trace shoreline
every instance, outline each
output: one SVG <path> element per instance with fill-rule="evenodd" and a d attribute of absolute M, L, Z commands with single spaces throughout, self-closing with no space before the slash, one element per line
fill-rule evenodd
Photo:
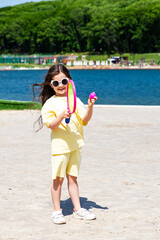
<path fill-rule="evenodd" d="M 106 65 L 108 66 L 80 66 L 68 67 L 68 66 L 66 67 L 70 70 L 160 70 L 160 66 L 112 66 Z M 11 71 L 16 70 L 14 71 L 19 70 L 21 71 L 26 70 L 48 70 L 49 68 L 50 67 L 46 67 L 40 68 L 42 67 L 29 68 L 23 67 L 17 68 L 3 67 L 5 68 L 0 68 L 0 71 Z"/>
<path fill-rule="evenodd" d="M 99 109 L 143 109 L 141 108 L 146 109 L 160 109 L 160 105 L 114 105 L 100 104 L 96 104 L 95 103 L 94 108 Z M 29 108 L 19 109 L 21 108 L 17 109 L 7 109 L 3 108 L 5 109 L 0 109 L 0 113 L 3 112 L 28 112 L 26 111 L 31 112 L 35 112 L 37 111 L 38 112 L 42 110 L 37 108 L 33 109 L 35 108 L 31 109 Z M 26 102 L 21 102 L 24 103 L 28 103 Z M 87 107 L 86 103 L 85 106 L 86 107 Z M 19 103 L 21 103 L 20 100 Z M 11 99 L 10 101 L 12 101 Z"/>

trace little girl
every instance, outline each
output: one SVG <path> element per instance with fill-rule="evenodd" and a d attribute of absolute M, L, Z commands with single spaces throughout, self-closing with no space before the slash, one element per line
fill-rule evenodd
<path fill-rule="evenodd" d="M 51 129 L 51 141 L 52 163 L 52 177 L 53 181 L 51 191 L 54 209 L 52 214 L 51 219 L 55 224 L 62 224 L 66 223 L 65 219 L 62 213 L 60 206 L 61 191 L 62 185 L 65 175 L 67 176 L 68 184 L 68 189 L 74 208 L 73 213 L 73 217 L 81 219 L 92 220 L 97 217 L 92 213 L 86 209 L 81 208 L 80 202 L 78 185 L 77 180 L 79 169 L 81 157 L 81 149 L 84 144 L 83 135 L 83 124 L 85 127 L 92 116 L 93 106 L 97 98 L 92 99 L 88 99 L 88 108 L 86 111 L 83 104 L 78 97 L 77 100 L 76 112 L 71 115 L 67 109 L 67 85 L 70 78 L 71 80 L 71 76 L 68 70 L 64 65 L 60 64 L 55 64 L 49 69 L 44 82 L 41 84 L 35 84 L 32 86 L 40 86 L 42 90 L 39 96 L 42 104 L 42 108 L 41 112 L 43 121 L 46 126 Z M 71 117 L 69 125 L 65 123 L 65 119 L 69 118 Z"/>

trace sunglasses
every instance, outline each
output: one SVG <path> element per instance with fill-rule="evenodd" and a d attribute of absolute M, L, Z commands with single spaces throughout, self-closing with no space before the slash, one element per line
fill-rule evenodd
<path fill-rule="evenodd" d="M 60 81 L 56 80 L 52 80 L 51 83 L 53 86 L 54 87 L 58 87 L 60 83 L 64 85 L 67 85 L 69 81 L 69 78 L 65 78 Z"/>

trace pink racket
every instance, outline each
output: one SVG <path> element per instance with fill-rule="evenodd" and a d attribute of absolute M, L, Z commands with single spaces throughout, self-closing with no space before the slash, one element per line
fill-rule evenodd
<path fill-rule="evenodd" d="M 68 109 L 70 114 L 73 114 L 76 110 L 76 90 L 73 80 L 70 79 L 67 86 L 67 109 Z M 70 122 L 70 118 L 66 119 L 65 120 L 66 124 L 68 124 Z"/>

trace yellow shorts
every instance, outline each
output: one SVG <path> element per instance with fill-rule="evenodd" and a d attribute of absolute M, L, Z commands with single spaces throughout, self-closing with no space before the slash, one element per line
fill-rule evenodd
<path fill-rule="evenodd" d="M 81 148 L 74 151 L 68 153 L 52 155 L 52 179 L 56 179 L 57 176 L 60 177 L 64 178 L 66 174 L 73 176 L 78 177 L 79 170 L 81 158 Z"/>

